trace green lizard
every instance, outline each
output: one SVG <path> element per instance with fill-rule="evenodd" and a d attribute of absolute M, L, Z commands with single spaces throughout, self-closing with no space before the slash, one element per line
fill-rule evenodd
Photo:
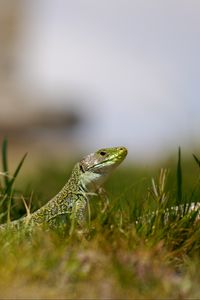
<path fill-rule="evenodd" d="M 42 224 L 53 224 L 59 216 L 70 216 L 72 223 L 78 223 L 83 226 L 86 219 L 88 202 L 91 196 L 95 195 L 112 172 L 125 158 L 127 154 L 127 149 L 124 147 L 115 147 L 109 148 L 101 149 L 94 153 L 89 154 L 74 166 L 71 176 L 60 192 L 42 207 L 36 211 L 18 220 L 13 221 L 7 224 L 1 225 L 1 228 L 9 227 L 14 228 L 19 228 L 20 226 L 27 225 L 34 226 Z"/>

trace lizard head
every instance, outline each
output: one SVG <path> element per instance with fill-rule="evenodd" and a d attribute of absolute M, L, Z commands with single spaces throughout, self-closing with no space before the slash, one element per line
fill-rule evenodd
<path fill-rule="evenodd" d="M 81 160 L 79 164 L 81 173 L 81 181 L 82 185 L 86 190 L 93 191 L 97 190 L 103 183 L 112 172 L 125 158 L 127 154 L 127 149 L 124 147 L 115 147 L 111 148 L 104 148 L 97 151 L 88 155 Z"/>

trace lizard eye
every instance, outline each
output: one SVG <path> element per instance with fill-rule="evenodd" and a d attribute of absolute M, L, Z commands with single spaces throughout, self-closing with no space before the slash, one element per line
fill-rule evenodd
<path fill-rule="evenodd" d="M 100 154 L 101 156 L 105 156 L 106 154 L 106 152 L 105 151 L 101 151 Z"/>

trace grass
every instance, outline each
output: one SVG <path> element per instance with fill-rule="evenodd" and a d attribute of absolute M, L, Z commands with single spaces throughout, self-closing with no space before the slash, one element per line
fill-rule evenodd
<path fill-rule="evenodd" d="M 192 202 L 196 202 L 200 199 L 199 160 L 196 155 L 190 160 L 184 161 L 181 157 L 181 151 L 179 147 L 177 164 L 169 162 L 164 165 L 169 168 L 145 170 L 141 168 L 137 169 L 133 167 L 119 169 L 106 184 L 109 197 L 109 205 L 104 208 L 104 200 L 100 198 L 91 199 L 91 208 L 92 216 L 90 230 L 83 234 L 77 229 L 71 237 L 68 233 L 69 228 L 47 231 L 38 228 L 31 236 L 27 236 L 22 232 L 0 231 L 0 298 L 82 298 L 121 299 L 200 298 L 200 224 L 196 217 L 197 212 L 189 212 L 189 208 Z M 15 219 L 26 213 L 32 200 L 32 209 L 39 207 L 52 195 L 53 196 L 64 183 L 69 172 L 60 170 L 56 165 L 45 167 L 37 177 L 24 179 L 21 191 L 15 187 L 25 157 L 19 162 L 13 175 L 9 175 L 7 152 L 7 142 L 4 140 L 2 148 L 2 167 L 0 187 L 0 204 L 1 222 L 6 222 L 9 218 Z M 176 211 L 169 211 L 167 220 L 164 213 L 169 206 L 182 204 L 183 209 Z M 27 182 L 32 181 L 32 186 Z"/>

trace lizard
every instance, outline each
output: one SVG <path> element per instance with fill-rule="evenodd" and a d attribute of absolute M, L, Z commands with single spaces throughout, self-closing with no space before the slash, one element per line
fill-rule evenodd
<path fill-rule="evenodd" d="M 72 224 L 78 223 L 82 228 L 86 222 L 87 208 L 88 207 L 90 198 L 98 193 L 103 184 L 111 174 L 114 169 L 124 160 L 128 152 L 125 147 L 112 147 L 110 148 L 104 148 L 97 151 L 86 156 L 77 163 L 75 165 L 69 179 L 61 190 L 50 200 L 43 206 L 34 212 L 14 221 L 0 225 L 0 228 L 19 228 L 22 226 L 27 225 L 32 228 L 39 225 L 46 224 L 56 224 L 56 219 L 60 216 L 70 216 Z"/>

